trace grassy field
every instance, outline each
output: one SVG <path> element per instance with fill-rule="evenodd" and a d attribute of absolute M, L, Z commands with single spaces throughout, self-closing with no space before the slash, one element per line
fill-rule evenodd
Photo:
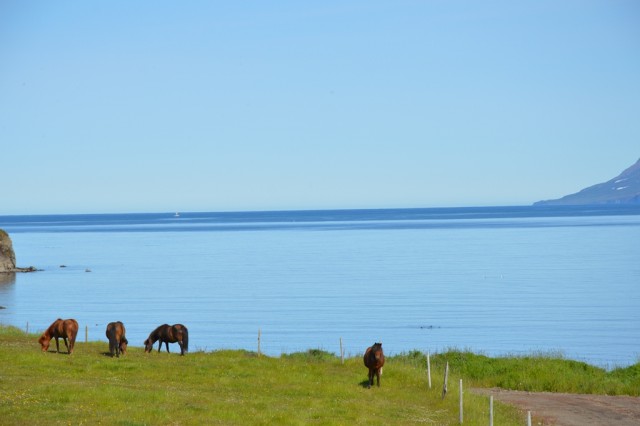
<path fill-rule="evenodd" d="M 127 355 L 118 359 L 108 356 L 108 344 L 104 342 L 77 343 L 74 354 L 41 353 L 36 334 L 27 334 L 15 328 L 0 326 L 0 424 L 117 424 L 121 425 L 172 424 L 416 424 L 458 425 L 458 384 L 461 377 L 465 386 L 503 386 L 516 389 L 638 394 L 640 387 L 640 364 L 624 369 L 607 372 L 581 363 L 541 357 L 523 358 L 489 358 L 465 352 L 452 351 L 432 356 L 432 389 L 428 389 L 424 355 L 417 352 L 387 358 L 380 388 L 366 389 L 366 370 L 360 357 L 346 359 L 344 365 L 336 356 L 316 350 L 273 358 L 242 351 L 193 352 L 182 357 L 175 353 L 145 354 L 141 347 L 130 347 Z M 464 392 L 464 425 L 488 425 L 488 398 Z M 525 425 L 524 413 L 496 403 L 494 409 L 495 423 L 502 425 Z M 442 396 L 444 362 L 450 363 L 449 392 L 443 401 Z"/>

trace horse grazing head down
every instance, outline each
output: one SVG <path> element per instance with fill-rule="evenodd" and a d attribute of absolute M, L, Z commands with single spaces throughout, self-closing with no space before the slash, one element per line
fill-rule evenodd
<path fill-rule="evenodd" d="M 383 351 L 382 347 L 382 343 L 375 343 L 372 346 L 367 348 L 364 355 L 364 364 L 369 370 L 368 376 L 369 380 L 368 387 L 370 388 L 373 383 L 373 377 L 376 376 L 377 380 L 377 386 L 380 387 L 380 377 L 382 373 L 382 368 L 384 365 L 385 360 Z"/>
<path fill-rule="evenodd" d="M 120 320 L 115 322 L 111 322 L 107 325 L 106 332 L 106 336 L 109 341 L 109 347 L 110 355 L 119 357 L 120 355 L 125 353 L 127 344 L 126 333 L 126 329 L 124 325 Z"/>
<path fill-rule="evenodd" d="M 164 342 L 166 349 L 169 353 L 169 343 L 178 343 L 181 350 L 181 355 L 184 355 L 188 350 L 188 330 L 183 324 L 175 324 L 171 326 L 167 324 L 163 324 L 155 329 L 144 342 L 146 354 L 152 351 L 155 342 L 159 341 L 158 351 L 159 353 Z"/>
<path fill-rule="evenodd" d="M 78 322 L 74 319 L 69 319 L 63 320 L 58 317 L 41 336 L 38 341 L 43 352 L 47 352 L 49 348 L 51 340 L 55 338 L 56 346 L 56 352 L 59 352 L 59 344 L 58 339 L 62 338 L 70 355 L 73 351 L 73 350 L 78 330 Z"/>

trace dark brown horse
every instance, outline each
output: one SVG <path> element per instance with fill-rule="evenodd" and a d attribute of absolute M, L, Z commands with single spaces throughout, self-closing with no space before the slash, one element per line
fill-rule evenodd
<path fill-rule="evenodd" d="M 51 339 L 55 337 L 56 347 L 56 352 L 59 352 L 59 338 L 63 338 L 64 342 L 69 354 L 72 354 L 78 330 L 78 322 L 74 319 L 65 319 L 67 320 L 57 319 L 49 327 L 41 336 L 38 341 L 41 345 L 42 352 L 48 351 Z"/>
<path fill-rule="evenodd" d="M 107 325 L 106 332 L 106 336 L 109 341 L 109 350 L 112 357 L 115 355 L 119 358 L 120 353 L 125 354 L 128 342 L 125 335 L 126 334 L 126 330 L 123 323 L 119 321 L 115 322 L 111 322 Z"/>
<path fill-rule="evenodd" d="M 376 343 L 372 346 L 367 348 L 364 355 L 364 365 L 369 369 L 368 376 L 369 381 L 368 388 L 370 388 L 373 384 L 374 374 L 377 378 L 377 386 L 380 387 L 380 377 L 382 374 L 382 368 L 384 364 L 385 360 L 383 351 L 381 343 Z"/>
<path fill-rule="evenodd" d="M 158 353 L 160 352 L 163 342 L 165 343 L 167 352 L 169 353 L 169 343 L 178 343 L 181 350 L 181 355 L 184 355 L 188 350 L 188 330 L 183 324 L 176 324 L 171 326 L 167 324 L 163 324 L 155 329 L 144 342 L 145 348 L 145 352 L 148 353 L 152 351 L 155 342 L 159 341 Z"/>

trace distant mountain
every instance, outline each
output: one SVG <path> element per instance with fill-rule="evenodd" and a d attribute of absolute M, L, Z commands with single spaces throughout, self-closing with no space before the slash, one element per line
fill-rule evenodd
<path fill-rule="evenodd" d="M 576 193 L 565 196 L 559 199 L 539 201 L 533 205 L 585 205 L 608 204 L 640 204 L 640 159 L 635 164 L 625 170 L 618 176 L 606 182 L 594 185 L 586 188 Z"/>

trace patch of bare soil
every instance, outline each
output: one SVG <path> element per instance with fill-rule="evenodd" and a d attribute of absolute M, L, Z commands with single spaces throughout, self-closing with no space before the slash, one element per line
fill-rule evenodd
<path fill-rule="evenodd" d="M 533 418 L 532 425 L 538 424 L 561 426 L 600 426 L 605 425 L 628 426 L 640 426 L 640 397 L 575 394 L 540 392 L 513 391 L 495 388 L 491 389 L 471 389 L 475 393 L 494 396 L 494 400 L 513 405 L 525 411 L 531 411 Z"/>

